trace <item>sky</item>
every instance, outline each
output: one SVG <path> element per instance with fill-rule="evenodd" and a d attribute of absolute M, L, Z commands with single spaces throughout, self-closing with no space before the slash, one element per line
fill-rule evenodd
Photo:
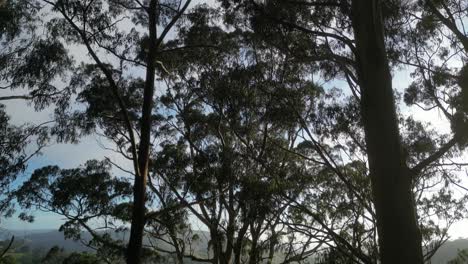
<path fill-rule="evenodd" d="M 131 167 L 131 164 L 121 156 L 109 150 L 104 149 L 102 146 L 112 144 L 96 134 L 81 139 L 78 144 L 55 144 L 48 147 L 43 151 L 41 155 L 33 158 L 23 176 L 24 178 L 29 176 L 35 169 L 47 165 L 57 165 L 63 168 L 71 168 L 76 167 L 91 159 L 100 159 L 107 157 L 118 164 L 124 164 L 123 167 Z M 53 108 L 48 108 L 40 112 L 37 112 L 23 100 L 14 100 L 3 102 L 7 108 L 7 112 L 11 117 L 11 123 L 20 125 L 26 123 L 34 123 L 38 124 L 52 119 Z M 18 230 L 57 229 L 63 221 L 60 216 L 48 213 L 33 211 L 35 218 L 35 222 L 29 223 L 21 221 L 14 217 L 3 220 L 0 224 L 2 228 Z M 417 119 L 429 122 L 438 130 L 442 132 L 449 132 L 450 129 L 442 114 L 435 111 L 429 113 L 416 109 L 410 109 L 411 112 Z M 393 84 L 395 89 L 401 91 L 408 86 L 411 79 L 409 70 L 401 70 L 394 74 Z M 468 219 L 452 226 L 449 232 L 450 236 L 454 239 L 462 237 L 468 237 Z M 75 49 L 71 51 L 78 57 L 83 57 L 84 49 Z M 9 92 L 0 90 L 0 96 L 5 95 Z M 337 81 L 328 85 L 340 85 Z M 15 91 L 16 95 L 22 91 Z"/>

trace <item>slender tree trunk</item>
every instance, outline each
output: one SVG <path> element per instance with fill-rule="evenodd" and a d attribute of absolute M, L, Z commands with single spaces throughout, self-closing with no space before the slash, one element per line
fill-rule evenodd
<path fill-rule="evenodd" d="M 238 233 L 234 247 L 233 252 L 234 250 L 234 264 L 240 264 L 242 260 L 242 250 L 243 244 L 248 227 L 248 224 L 244 222 Z"/>
<path fill-rule="evenodd" d="M 169 235 L 174 244 L 175 256 L 174 258 L 175 264 L 182 264 L 184 263 L 184 259 L 185 245 L 182 244 L 182 249 L 177 236 L 177 235 L 173 228 L 170 228 L 169 233 Z"/>
<path fill-rule="evenodd" d="M 228 219 L 229 217 L 228 224 L 226 230 L 226 234 L 225 249 L 223 255 L 223 263 L 229 264 L 233 261 L 231 261 L 233 252 L 234 244 L 235 223 L 235 216 L 232 214 L 233 212 L 229 210 L 228 215 L 229 213 Z"/>
<path fill-rule="evenodd" d="M 213 264 L 221 264 L 222 258 L 222 240 L 219 233 L 217 229 L 217 225 L 213 225 L 213 226 L 210 231 L 211 239 L 211 243 L 213 251 Z"/>
<path fill-rule="evenodd" d="M 257 226 L 255 226 L 255 219 L 253 219 L 250 227 L 251 231 L 252 241 L 251 247 L 249 253 L 249 259 L 248 264 L 256 264 L 258 263 L 260 258 L 261 258 L 260 254 L 261 254 L 258 244 L 260 237 L 260 233 L 261 223 Z"/>
<path fill-rule="evenodd" d="M 148 8 L 149 18 L 148 24 L 149 30 L 149 39 L 147 64 L 141 123 L 141 136 L 138 154 L 138 169 L 134 181 L 134 195 L 132 216 L 130 236 L 127 252 L 127 264 L 137 264 L 141 263 L 141 258 L 145 221 L 145 215 L 146 189 L 148 173 L 148 169 L 150 154 L 150 147 L 153 103 L 155 75 L 155 63 L 157 36 L 156 28 L 157 10 L 157 0 L 151 0 Z"/>
<path fill-rule="evenodd" d="M 269 252 L 267 262 L 267 264 L 273 264 L 273 260 L 275 255 L 275 246 L 277 245 L 278 241 L 277 234 L 275 230 L 276 225 L 273 225 L 271 229 L 272 234 L 271 235 L 269 243 Z"/>
<path fill-rule="evenodd" d="M 423 262 L 420 231 L 418 227 L 410 174 L 402 151 L 392 86 L 392 81 L 385 48 L 383 26 L 381 14 L 381 0 L 353 0 L 352 7 L 352 19 L 356 44 L 356 54 L 358 74 L 361 90 L 361 112 L 365 133 L 374 201 L 377 218 L 377 226 L 379 238 L 380 256 L 383 264 L 394 264 L 399 263 L 418 264 Z"/>

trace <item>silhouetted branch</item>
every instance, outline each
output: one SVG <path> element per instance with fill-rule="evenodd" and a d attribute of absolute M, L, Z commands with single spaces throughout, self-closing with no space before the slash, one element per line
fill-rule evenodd
<path fill-rule="evenodd" d="M 0 259 L 4 257 L 4 256 L 8 251 L 11 247 L 14 241 L 14 238 L 16 237 L 12 236 L 8 245 L 3 251 L 0 255 Z"/>
<path fill-rule="evenodd" d="M 457 139 L 458 139 L 455 135 L 452 139 L 441 147 L 435 152 L 412 168 L 411 167 L 411 172 L 415 175 L 419 174 L 426 167 L 440 158 L 445 154 L 457 143 Z"/>

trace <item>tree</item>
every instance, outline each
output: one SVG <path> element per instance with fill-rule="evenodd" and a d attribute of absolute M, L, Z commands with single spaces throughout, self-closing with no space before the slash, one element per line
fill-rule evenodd
<path fill-rule="evenodd" d="M 130 236 L 127 253 L 127 263 L 140 263 L 146 207 L 146 188 L 152 131 L 155 79 L 155 69 L 158 64 L 156 56 L 161 45 L 170 30 L 190 4 L 190 0 L 182 3 L 177 1 L 161 4 L 155 0 L 144 4 L 139 2 L 123 1 L 46 1 L 39 2 L 45 4 L 51 13 L 45 20 L 47 39 L 37 43 L 42 50 L 44 41 L 47 48 L 51 47 L 50 43 L 54 44 L 53 49 L 45 49 L 43 53 L 33 54 L 36 63 L 43 62 L 40 56 L 51 56 L 55 58 L 69 58 L 63 55 L 62 43 L 82 45 L 90 56 L 92 63 L 82 61 L 83 65 L 79 66 L 68 60 L 63 60 L 56 64 L 60 71 L 65 69 L 74 71 L 81 67 L 86 69 L 82 74 L 94 77 L 101 81 L 101 86 L 109 89 L 112 100 L 109 104 L 112 111 L 120 113 L 113 118 L 123 125 L 123 131 L 108 131 L 107 136 L 114 140 L 129 139 L 122 143 L 116 143 L 120 148 L 122 145 L 129 146 L 129 154 L 132 161 L 134 174 L 132 216 Z M 60 141 L 77 141 L 80 135 L 91 132 L 96 125 L 93 120 L 83 123 L 80 116 L 66 116 L 70 94 L 57 103 L 56 117 L 58 125 L 53 129 L 52 134 L 57 136 Z M 138 103 L 138 114 L 133 116 L 122 93 L 125 89 L 120 82 L 125 79 L 143 88 Z M 27 85 L 37 88 L 37 83 L 43 77 L 50 77 L 39 70 L 37 65 L 27 65 L 31 68 L 7 74 L 16 86 L 15 77 L 21 81 L 28 80 Z M 76 75 L 69 79 L 69 83 L 63 91 L 74 93 L 77 89 L 86 88 L 86 84 Z M 124 71 L 128 67 L 141 67 L 146 73 L 144 78 L 133 79 L 127 78 Z M 111 64 L 102 59 L 102 52 L 109 53 L 119 60 L 121 67 L 119 71 Z M 133 30 L 126 31 L 118 26 L 124 20 L 134 25 Z M 39 83 L 51 88 L 50 82 L 54 80 L 48 78 Z M 135 28 L 140 25 L 146 30 L 145 36 Z M 157 26 L 163 26 L 162 33 L 157 36 Z M 46 11 L 45 7 L 39 6 L 38 10 Z M 51 92 L 43 97 L 50 98 Z M 43 90 L 40 84 L 38 90 Z"/>
<path fill-rule="evenodd" d="M 458 250 L 458 254 L 457 254 L 456 258 L 453 259 L 447 262 L 449 264 L 461 264 L 466 263 L 466 262 L 468 259 L 468 253 L 466 249 L 462 250 Z"/>
<path fill-rule="evenodd" d="M 419 184 L 414 178 L 421 174 L 423 170 L 449 152 L 457 140 L 457 133 L 451 139 L 442 143 L 433 152 L 421 159 L 410 169 L 398 126 L 399 122 L 393 97 L 390 62 L 395 63 L 404 50 L 399 49 L 397 43 L 404 43 L 405 38 L 399 33 L 405 23 L 405 11 L 412 9 L 399 2 L 374 2 L 370 5 L 361 1 L 342 1 L 327 3 L 312 2 L 266 1 L 246 1 L 240 4 L 223 1 L 225 7 L 235 15 L 249 14 L 252 28 L 283 49 L 286 53 L 300 57 L 317 66 L 320 74 L 329 79 L 343 78 L 349 85 L 352 96 L 357 100 L 361 117 L 358 126 L 363 129 L 365 144 L 355 140 L 357 144 L 363 148 L 368 158 L 370 176 L 372 180 L 373 199 L 379 234 L 380 253 L 383 263 L 405 262 L 422 263 L 421 237 L 418 224 L 414 199 L 413 188 Z M 322 146 L 324 144 L 315 139 L 310 128 L 309 139 L 315 149 L 322 153 L 321 157 L 336 173 L 341 174 L 332 158 Z M 312 42 L 308 46 L 298 41 L 291 41 L 285 44 L 275 38 L 275 34 L 283 37 L 282 32 L 300 31 Z M 408 239 L 394 236 L 397 230 L 403 230 Z M 340 178 L 345 182 L 350 182 L 345 176 Z M 307 122 L 302 122 L 305 130 L 308 126 Z M 295 50 L 298 46 L 305 50 Z M 352 185 L 348 184 L 349 189 L 354 189 Z M 233 25 L 239 20 L 232 20 Z"/>
<path fill-rule="evenodd" d="M 426 110 L 437 109 L 450 125 L 454 137 L 445 146 L 453 153 L 458 153 L 466 148 L 466 104 L 464 79 L 466 64 L 467 46 L 466 36 L 463 32 L 464 14 L 459 11 L 467 6 L 463 1 L 419 1 L 414 3 L 412 7 L 415 13 L 420 14 L 413 18 L 414 22 L 409 26 L 408 33 L 411 37 L 406 45 L 412 48 L 407 50 L 403 62 L 414 69 L 413 74 L 416 80 L 405 90 L 405 102 L 409 105 L 414 105 Z M 448 171 L 454 168 L 464 168 L 465 162 L 453 158 L 444 162 L 436 162 L 432 168 L 427 169 Z M 447 174 L 446 181 L 455 189 L 466 191 L 457 177 L 452 174 Z"/>
<path fill-rule="evenodd" d="M 421 243 L 421 236 L 417 221 L 416 212 L 412 190 L 412 176 L 403 153 L 394 101 L 392 82 L 384 39 L 384 30 L 382 18 L 382 5 L 380 1 L 373 1 L 370 5 L 364 1 L 357 0 L 352 2 L 352 22 L 356 44 L 357 74 L 361 91 L 361 112 L 363 125 L 366 136 L 366 146 L 373 192 L 374 204 L 376 211 L 380 250 L 382 263 L 396 263 L 400 262 L 423 263 L 423 257 Z"/>
<path fill-rule="evenodd" d="M 276 52 L 247 30 L 237 29 L 230 32 L 217 25 L 220 12 L 205 5 L 194 9 L 187 24 L 182 26 L 176 39 L 166 45 L 174 51 L 161 58 L 170 74 L 164 78 L 168 86 L 167 93 L 161 99 L 169 114 L 165 131 L 174 140 L 166 140 L 154 163 L 154 173 L 167 182 L 181 181 L 179 184 L 169 184 L 178 198 L 186 203 L 191 213 L 206 226 L 210 233 L 209 247 L 213 253 L 212 257 L 203 259 L 199 256 L 195 260 L 213 263 L 258 263 L 265 258 L 271 263 L 276 252 L 282 245 L 282 232 L 278 230 L 281 216 L 288 207 L 288 201 L 283 201 L 281 194 L 299 192 L 300 188 L 305 185 L 303 163 L 287 150 L 295 143 L 297 125 L 294 112 L 290 111 L 290 106 L 283 101 L 286 96 L 301 100 L 305 97 L 313 97 L 320 93 L 320 88 L 299 76 L 306 70 L 301 64 L 287 65 L 283 57 L 274 57 Z M 200 46 L 207 47 L 193 50 L 180 47 Z M 296 102 L 297 107 L 305 110 L 306 106 Z M 151 188 L 158 195 L 158 188 Z"/>
<path fill-rule="evenodd" d="M 80 228 L 83 228 L 93 236 L 94 241 L 82 241 L 91 246 L 103 243 L 102 250 L 107 249 L 107 254 L 101 253 L 102 257 L 123 254 L 124 245 L 114 242 L 107 233 L 96 233 L 90 223 L 97 218 L 109 218 L 113 216 L 118 219 L 128 219 L 128 212 L 124 214 L 121 201 L 127 198 L 132 194 L 130 184 L 125 180 L 113 178 L 109 172 L 110 164 L 105 162 L 88 161 L 83 168 L 62 170 L 55 166 L 44 167 L 35 171 L 29 180 L 24 183 L 15 195 L 22 206 L 26 208 L 35 207 L 42 210 L 56 213 L 64 216 L 67 220 L 60 228 L 66 237 L 80 240 L 82 233 Z M 114 219 L 110 219 L 103 224 L 111 231 L 116 224 L 113 223 Z"/>
<path fill-rule="evenodd" d="M 7 256 L 6 256 L 0 259 L 0 263 L 5 264 L 14 264 L 18 263 L 15 258 L 14 256 L 9 255 Z"/>
<path fill-rule="evenodd" d="M 99 133 L 114 143 L 114 150 L 132 162 L 132 170 L 111 161 L 89 161 L 80 168 L 65 170 L 51 166 L 40 169 L 15 193 L 23 207 L 33 206 L 64 215 L 68 220 L 62 228 L 68 236 L 78 239 L 82 228 L 94 236 L 89 246 L 99 249 L 102 256 L 119 258 L 125 252 L 127 263 L 140 263 L 145 256 L 158 258 L 160 253 L 173 255 L 178 264 L 189 259 L 213 263 L 272 262 L 279 254 L 284 262 L 303 261 L 327 248 L 323 258 L 360 263 L 416 263 L 423 263 L 447 237 L 447 231 L 430 219 L 434 214 L 450 223 L 463 217 L 463 206 L 467 196 L 455 200 L 448 186 L 458 184 L 449 166 L 442 164 L 445 159 L 459 156 L 464 143 L 463 90 L 448 94 L 447 104 L 459 114 L 448 115 L 454 129 L 448 135 L 440 135 L 412 117 L 400 113 L 393 89 L 391 71 L 402 65 L 415 67 L 414 83 L 404 94 L 405 102 L 434 104 L 446 114 L 450 112 L 434 93 L 427 79 L 443 87 L 464 82 L 442 67 L 434 70 L 423 63 L 417 49 L 431 50 L 431 46 L 420 45 L 424 38 L 437 37 L 425 18 L 415 24 L 408 21 L 419 12 L 435 14 L 440 6 L 396 1 L 339 1 L 335 2 L 259 1 L 220 1 L 223 7 L 217 10 L 205 5 L 189 9 L 190 2 L 151 2 L 81 0 L 77 1 L 44 1 L 53 8 L 45 27 L 52 40 L 39 42 L 37 50 L 44 50 L 57 73 L 66 72 L 64 89 L 55 97 L 56 88 L 38 97 L 27 96 L 28 101 L 42 98 L 56 105 L 56 124 L 50 132 L 61 141 L 75 142 L 88 133 Z M 187 220 L 192 216 L 204 224 L 210 233 L 208 253 L 200 256 L 192 247 L 196 239 Z M 99 220 L 107 230 L 122 230 L 131 222 L 129 243 L 100 232 L 88 222 Z M 43 78 L 46 84 L 52 81 L 42 72 L 19 70 L 5 75 L 26 85 L 28 79 Z M 81 45 L 89 55 L 89 59 L 72 62 L 62 44 Z M 334 89 L 317 84 L 321 81 L 343 81 L 350 89 Z M 134 179 L 132 183 L 110 171 L 111 165 Z M 29 87 L 34 91 L 42 87 L 33 82 Z M 437 189 L 437 195 L 429 196 L 427 191 Z M 33 55 L 30 61 L 36 62 L 42 57 Z M 161 89 L 159 94 L 155 92 L 155 82 Z M 47 51 L 54 46 L 59 52 Z M 159 246 L 161 241 L 171 249 Z M 158 37 L 156 30 L 164 27 Z"/>
<path fill-rule="evenodd" d="M 34 156 L 39 153 L 46 143 L 47 141 L 47 134 L 45 128 L 38 126 L 27 126 L 29 125 L 20 126 L 10 125 L 9 118 L 5 111 L 5 106 L 0 104 L 0 136 L 2 139 L 0 143 L 0 194 L 2 198 L 2 202 L 0 204 L 0 211 L 3 216 L 10 216 L 14 211 L 11 202 L 13 198 L 11 195 L 11 185 L 24 170 L 27 166 L 27 162 Z M 34 150 L 27 149 L 28 145 L 38 148 Z"/>
<path fill-rule="evenodd" d="M 41 261 L 41 263 L 61 263 L 62 261 L 65 257 L 64 249 L 59 247 L 60 246 L 55 246 L 51 248 L 50 248 L 46 255 L 45 256 Z"/>
<path fill-rule="evenodd" d="M 13 244 L 14 240 L 14 236 L 13 235 L 9 242 L 7 242 L 2 250 L 0 257 L 0 260 L 7 262 L 9 261 L 9 257 L 10 256 L 6 255 L 11 248 Z"/>
<path fill-rule="evenodd" d="M 102 263 L 97 257 L 91 254 L 87 253 L 78 253 L 74 252 L 64 259 L 62 263 L 65 264 L 97 264 Z"/>
<path fill-rule="evenodd" d="M 0 135 L 1 139 L 0 144 L 0 195 L 2 199 L 0 206 L 0 213 L 4 216 L 11 216 L 14 211 L 12 204 L 11 185 L 26 168 L 29 160 L 40 152 L 48 142 L 48 137 L 46 124 L 12 124 L 9 116 L 3 103 L 11 100 L 28 98 L 32 100 L 38 109 L 42 108 L 53 100 L 52 98 L 45 99 L 40 94 L 51 91 L 47 88 L 33 85 L 28 79 L 32 74 L 36 77 L 35 81 L 42 82 L 52 79 L 62 71 L 56 67 L 56 60 L 67 59 L 54 57 L 61 54 L 60 46 L 55 46 L 49 42 L 34 41 L 23 36 L 32 32 L 34 28 L 34 15 L 37 10 L 34 2 L 18 1 L 7 1 L 0 3 L 0 87 L 2 91 L 0 98 Z M 32 96 L 16 95 L 3 95 L 3 90 L 30 87 L 38 88 L 31 92 Z M 43 53 L 44 49 L 49 49 L 51 44 L 56 49 L 55 53 L 50 56 Z M 42 59 L 44 64 L 31 70 L 31 64 L 37 63 L 38 56 Z M 50 70 L 46 77 L 43 72 Z M 11 46 L 10 43 L 18 43 Z"/>

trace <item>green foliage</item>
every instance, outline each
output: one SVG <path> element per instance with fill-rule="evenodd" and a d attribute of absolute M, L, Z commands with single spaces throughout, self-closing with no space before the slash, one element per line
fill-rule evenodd
<path fill-rule="evenodd" d="M 87 253 L 75 253 L 75 252 L 71 254 L 68 257 L 63 260 L 62 264 L 98 264 L 102 263 L 95 255 Z"/>
<path fill-rule="evenodd" d="M 348 256 L 342 252 L 340 252 L 340 249 L 336 248 L 332 248 L 322 253 L 317 257 L 316 258 L 314 263 L 319 264 L 343 264 L 348 263 L 353 260 Z"/>
<path fill-rule="evenodd" d="M 458 250 L 458 252 L 457 257 L 447 262 L 447 264 L 461 264 L 468 263 L 468 250 L 466 249 L 462 250 Z"/>
<path fill-rule="evenodd" d="M 10 216 L 14 211 L 11 202 L 13 198 L 10 186 L 26 168 L 28 160 L 37 153 L 33 151 L 39 151 L 47 143 L 48 139 L 47 130 L 42 127 L 26 125 L 22 126 L 10 125 L 10 118 L 7 114 L 4 105 L 0 104 L 0 138 L 2 138 L 0 141 L 0 195 L 3 199 L 0 203 L 0 214 L 7 216 Z"/>
<path fill-rule="evenodd" d="M 0 259 L 0 263 L 3 264 L 17 264 L 18 262 L 14 256 L 8 255 L 6 256 L 5 256 Z"/>
<path fill-rule="evenodd" d="M 34 1 L 28 1 L 17 0 L 13 1 L 4 1 L 0 2 L 0 40 L 5 40 L 10 41 L 17 36 L 24 32 L 29 33 L 36 21 L 35 16 L 34 16 L 39 8 L 38 2 Z"/>
<path fill-rule="evenodd" d="M 263 256 L 281 251 L 284 262 L 305 258 L 319 250 L 318 244 L 334 245 L 323 257 L 322 263 L 348 263 L 356 260 L 357 252 L 373 260 L 378 258 L 375 218 L 364 131 L 361 116 L 361 92 L 351 18 L 351 2 L 302 4 L 295 1 L 238 1 L 222 0 L 218 9 L 206 4 L 193 7 L 175 24 L 170 40 L 164 40 L 156 51 L 157 89 L 151 114 L 151 152 L 146 209 L 145 229 L 148 243 L 163 240 L 170 249 L 168 255 L 179 257 L 194 253 L 191 248 L 200 238 L 193 234 L 189 216 L 195 217 L 210 231 L 209 250 L 218 260 L 241 251 L 243 260 L 258 263 Z M 151 49 L 147 32 L 147 9 L 130 0 L 58 1 L 43 9 L 33 3 L 16 0 L 0 5 L 0 39 L 5 49 L 0 52 L 0 80 L 15 91 L 25 88 L 36 111 L 53 106 L 54 125 L 44 130 L 9 125 L 4 107 L 0 105 L 0 138 L 8 138 L 0 147 L 0 187 L 6 190 L 18 173 L 24 171 L 27 158 L 24 148 L 31 142 L 23 139 L 31 134 L 39 138 L 37 143 L 40 147 L 53 138 L 60 142 L 76 143 L 85 135 L 99 134 L 112 143 L 113 150 L 130 160 L 140 146 L 129 137 L 131 131 L 139 138 L 145 82 L 142 72 L 146 70 L 146 60 Z M 24 209 L 34 208 L 59 214 L 67 219 L 60 229 L 68 238 L 81 239 L 83 230 L 93 235 L 88 245 L 97 249 L 99 256 L 120 259 L 125 251 L 125 242 L 106 232 L 100 233 L 92 223 L 102 223 L 103 229 L 125 234 L 132 215 L 132 178 L 136 171 L 113 172 L 123 164 L 92 160 L 77 168 L 64 169 L 54 166 L 39 167 L 13 194 Z M 395 70 L 406 62 L 415 68 L 403 97 L 406 105 L 440 109 L 448 121 L 461 149 L 465 147 L 468 135 L 466 66 L 457 69 L 425 56 L 421 49 L 443 61 L 452 58 L 457 43 L 441 34 L 441 20 L 421 2 L 382 1 L 387 56 Z M 464 217 L 466 196 L 456 200 L 449 185 L 458 181 L 451 168 L 426 166 L 412 178 L 423 238 L 427 242 L 446 236 L 446 229 L 430 219 L 435 214 L 449 223 Z M 402 113 L 399 123 L 406 162 L 411 169 L 441 150 L 452 135 L 440 135 L 428 125 Z M 170 25 L 181 3 L 173 0 L 157 3 L 158 28 Z M 99 263 L 95 255 L 74 253 L 68 256 L 55 247 L 46 257 L 47 261 L 60 258 L 65 263 Z M 10 46 L 3 44 L 26 33 L 36 33 L 36 19 L 41 22 L 42 34 Z M 162 262 L 166 260 L 158 251 L 169 250 L 148 247 L 145 252 L 149 259 Z M 78 46 L 92 57 L 71 56 L 70 50 Z M 457 157 L 460 153 L 452 147 L 437 159 Z M 21 220 L 34 221 L 33 215 L 21 213 Z M 342 89 L 341 84 L 349 85 L 350 89 Z M 448 8 L 453 8 L 453 1 L 448 1 Z M 443 2 L 434 1 L 439 9 Z"/>
<path fill-rule="evenodd" d="M 462 107 L 464 107 L 463 110 L 467 111 L 468 97 L 468 66 L 464 66 L 460 71 L 458 79 L 458 85 L 459 85 L 461 89 Z"/>
<path fill-rule="evenodd" d="M 64 260 L 65 256 L 64 249 L 57 246 L 54 246 L 49 250 L 45 256 L 41 261 L 41 263 L 47 264 L 60 263 Z"/>
<path fill-rule="evenodd" d="M 91 230 L 89 226 L 92 221 L 106 217 L 114 217 L 118 219 L 125 216 L 117 208 L 121 208 L 121 203 L 127 199 L 131 193 L 131 189 L 129 183 L 124 179 L 120 179 L 113 177 L 110 173 L 110 163 L 103 161 L 97 161 L 93 160 L 87 162 L 83 167 L 74 169 L 60 169 L 55 166 L 51 166 L 45 167 L 35 170 L 30 179 L 23 184 L 21 188 L 17 190 L 15 194 L 19 203 L 26 208 L 35 208 L 60 214 L 68 219 L 59 229 L 64 232 L 65 237 L 77 240 L 81 238 L 83 226 Z M 117 241 L 105 234 L 97 233 L 92 233 L 94 239 L 89 243 L 111 248 L 113 251 L 117 251 L 112 254 L 122 254 L 121 242 Z M 109 228 L 115 228 L 113 222 L 109 221 L 107 223 Z"/>

